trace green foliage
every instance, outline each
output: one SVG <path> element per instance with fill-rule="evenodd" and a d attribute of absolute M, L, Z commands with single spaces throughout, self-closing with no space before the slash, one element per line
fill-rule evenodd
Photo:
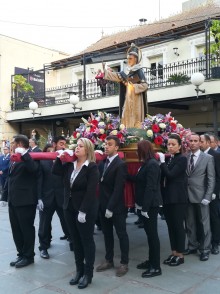
<path fill-rule="evenodd" d="M 135 128 L 129 128 L 127 129 L 128 133 L 128 136 L 127 136 L 125 145 L 129 145 L 131 143 L 136 143 L 143 139 L 146 140 L 148 139 L 146 133 L 147 132 L 143 129 Z"/>
<path fill-rule="evenodd" d="M 189 82 L 190 79 L 191 78 L 186 75 L 181 73 L 179 73 L 177 74 L 170 75 L 168 79 L 167 78 L 167 82 L 178 84 L 178 83 L 182 83 Z"/>
<path fill-rule="evenodd" d="M 18 92 L 29 93 L 34 93 L 34 89 L 32 85 L 28 83 L 26 78 L 21 75 L 15 75 L 14 78 L 14 82 L 12 84 L 12 88 Z"/>
<path fill-rule="evenodd" d="M 218 20 L 213 20 L 210 29 L 211 36 L 213 37 L 215 42 L 214 43 L 210 45 L 210 54 L 214 55 L 215 58 L 216 56 L 216 61 L 212 62 L 212 65 L 215 66 L 219 66 L 220 64 L 220 21 Z"/>

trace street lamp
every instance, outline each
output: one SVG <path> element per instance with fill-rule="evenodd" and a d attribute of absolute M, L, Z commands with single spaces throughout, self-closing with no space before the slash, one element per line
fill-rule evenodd
<path fill-rule="evenodd" d="M 33 120 L 35 116 L 35 114 L 41 115 L 41 113 L 35 111 L 38 109 L 38 104 L 34 101 L 33 101 L 29 103 L 29 109 L 32 110 Z"/>
<path fill-rule="evenodd" d="M 197 94 L 197 98 L 198 98 L 199 92 L 204 93 L 205 93 L 205 89 L 200 89 L 199 86 L 204 83 L 205 78 L 203 74 L 199 72 L 194 73 L 191 77 L 191 83 L 195 86 L 196 86 L 195 90 Z"/>
<path fill-rule="evenodd" d="M 82 107 L 76 107 L 76 106 L 79 102 L 80 101 L 78 96 L 77 93 L 78 92 L 74 92 L 70 91 L 69 92 L 65 92 L 69 95 L 70 104 L 74 105 L 73 106 L 74 115 L 76 110 L 77 109 L 82 110 Z"/>

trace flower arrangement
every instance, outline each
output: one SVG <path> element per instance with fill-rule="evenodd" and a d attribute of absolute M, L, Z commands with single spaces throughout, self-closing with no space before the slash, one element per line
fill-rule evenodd
<path fill-rule="evenodd" d="M 188 147 L 188 140 L 189 136 L 191 133 L 190 129 L 186 129 L 176 120 L 171 116 L 171 112 L 165 115 L 159 114 L 158 114 L 154 116 L 147 115 L 147 116 L 142 124 L 142 130 L 143 128 L 146 132 L 146 139 L 157 145 L 159 145 L 161 149 L 166 150 L 167 142 L 168 138 L 171 133 L 175 133 L 179 135 L 182 140 L 183 147 L 186 151 Z"/>
<path fill-rule="evenodd" d="M 90 139 L 94 144 L 96 150 L 104 150 L 104 141 L 108 135 L 114 135 L 118 137 L 121 143 L 121 144 L 125 144 L 128 134 L 127 130 L 123 124 L 121 124 L 120 117 L 109 113 L 97 111 L 99 112 L 96 114 L 91 114 L 88 120 L 82 118 L 83 123 L 81 123 L 79 127 L 75 130 L 69 140 L 70 145 L 69 146 L 70 149 L 74 149 L 76 144 L 77 140 L 82 137 Z"/>

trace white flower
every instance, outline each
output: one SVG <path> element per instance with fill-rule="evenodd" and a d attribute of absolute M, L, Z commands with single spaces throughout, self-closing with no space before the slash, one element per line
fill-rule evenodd
<path fill-rule="evenodd" d="M 102 127 L 106 125 L 105 124 L 104 122 L 100 122 L 99 121 L 98 126 Z"/>
<path fill-rule="evenodd" d="M 87 127 L 86 129 L 86 133 L 87 131 L 89 134 L 90 130 L 90 127 Z"/>
<path fill-rule="evenodd" d="M 183 128 L 183 127 L 179 122 L 177 125 L 178 128 Z"/>
<path fill-rule="evenodd" d="M 75 150 L 75 149 L 77 145 L 76 144 L 72 144 L 67 147 L 71 150 Z"/>
<path fill-rule="evenodd" d="M 100 131 L 100 134 L 104 134 L 105 132 L 105 130 L 103 129 L 98 130 Z"/>
<path fill-rule="evenodd" d="M 125 125 L 123 124 L 120 125 L 120 130 L 124 130 L 125 129 Z"/>
<path fill-rule="evenodd" d="M 147 136 L 148 137 L 153 137 L 153 131 L 151 130 L 149 130 L 146 132 Z"/>
<path fill-rule="evenodd" d="M 77 139 L 78 138 L 79 138 L 81 134 L 78 132 L 76 134 Z"/>
<path fill-rule="evenodd" d="M 160 123 L 159 126 L 161 129 L 165 129 L 166 128 L 166 124 L 162 123 Z"/>
<path fill-rule="evenodd" d="M 113 135 L 117 135 L 118 133 L 118 131 L 117 130 L 113 130 L 113 132 L 112 130 L 110 134 Z"/>

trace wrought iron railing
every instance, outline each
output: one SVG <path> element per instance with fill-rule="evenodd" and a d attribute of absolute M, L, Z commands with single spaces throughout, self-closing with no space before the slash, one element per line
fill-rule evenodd
<path fill-rule="evenodd" d="M 45 89 L 45 92 L 37 93 L 36 92 L 30 95 L 16 96 L 12 94 L 11 104 L 12 110 L 27 109 L 30 101 L 34 100 L 38 103 L 39 107 L 43 107 L 55 105 L 65 104 L 69 103 L 69 94 L 66 92 L 77 92 L 81 101 L 84 100 L 97 99 L 110 96 L 117 95 L 119 94 L 119 87 L 118 83 L 108 81 L 102 91 L 96 80 L 87 80 L 84 88 L 83 82 L 52 88 Z M 220 65 L 220 61 L 213 57 L 211 57 L 207 61 L 205 57 L 201 57 L 184 61 L 172 63 L 154 68 L 148 68 L 144 67 L 143 70 L 150 89 L 158 89 L 163 87 L 174 86 L 189 83 L 193 73 L 198 72 L 203 73 L 206 79 L 219 78 L 220 80 L 220 72 L 218 73 L 219 68 L 215 66 Z"/>

